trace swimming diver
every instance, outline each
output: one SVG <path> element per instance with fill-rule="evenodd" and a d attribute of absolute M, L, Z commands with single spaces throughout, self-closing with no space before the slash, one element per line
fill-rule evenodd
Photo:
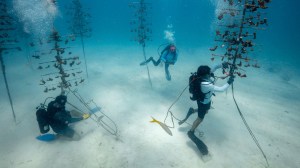
<path fill-rule="evenodd" d="M 176 48 L 177 47 L 173 44 L 169 44 L 164 48 L 160 54 L 160 58 L 156 61 L 151 57 L 147 60 L 139 64 L 142 66 L 148 64 L 151 60 L 154 66 L 158 66 L 161 62 L 164 62 L 165 64 L 165 72 L 166 78 L 169 82 L 171 80 L 171 76 L 168 67 L 169 69 L 169 65 L 174 65 L 177 61 L 178 56 Z"/>

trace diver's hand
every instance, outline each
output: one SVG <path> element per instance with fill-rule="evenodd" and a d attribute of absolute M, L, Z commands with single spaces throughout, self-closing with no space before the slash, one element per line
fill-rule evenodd
<path fill-rule="evenodd" d="M 90 114 L 86 113 L 85 114 L 84 113 L 82 117 L 84 120 L 89 118 L 90 116 Z"/>
<path fill-rule="evenodd" d="M 230 86 L 234 81 L 234 76 L 232 76 L 234 75 L 230 76 L 227 82 Z"/>

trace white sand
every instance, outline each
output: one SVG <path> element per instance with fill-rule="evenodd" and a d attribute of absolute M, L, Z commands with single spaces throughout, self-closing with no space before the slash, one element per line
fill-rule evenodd
<path fill-rule="evenodd" d="M 54 96 L 59 93 L 44 94 L 42 89 L 39 85 L 40 76 L 38 71 L 32 71 L 25 63 L 25 59 L 17 63 L 10 62 L 12 58 L 7 59 L 7 74 L 14 103 L 18 124 L 13 121 L 2 75 L 0 81 L 0 107 L 1 111 L 0 124 L 0 168 L 56 168 L 60 167 L 75 168 L 153 168 L 160 167 L 197 168 L 201 167 L 206 168 L 262 168 L 266 166 L 265 160 L 246 129 L 239 115 L 232 98 L 231 89 L 227 93 L 219 93 L 213 100 L 213 106 L 198 129 L 205 134 L 201 138 L 208 147 L 212 159 L 205 163 L 201 160 L 199 151 L 186 134 L 191 126 L 184 124 L 179 127 L 176 120 L 175 129 L 171 129 L 173 136 L 169 136 L 158 124 L 149 122 L 152 116 L 163 122 L 168 108 L 187 84 L 190 71 L 195 71 L 201 63 L 211 63 L 206 55 L 208 52 L 206 48 L 194 49 L 181 48 L 178 62 L 174 67 L 170 67 L 172 82 L 165 81 L 164 67 L 154 67 L 149 63 L 153 85 L 153 90 L 149 85 L 145 68 L 138 65 L 143 59 L 141 48 L 136 45 L 115 50 L 116 46 L 100 46 L 95 49 L 87 48 L 88 56 L 89 79 L 85 85 L 78 88 L 80 93 L 88 100 L 92 99 L 101 106 L 103 111 L 117 123 L 120 133 L 120 141 L 109 134 L 90 119 L 76 124 L 75 129 L 83 136 L 81 140 L 76 142 L 63 141 L 59 140 L 49 143 L 39 141 L 35 139 L 39 132 L 35 114 L 35 107 L 48 96 Z M 249 69 L 248 77 L 244 79 L 236 78 L 234 85 L 235 97 L 247 121 L 265 153 L 272 168 L 293 168 L 300 167 L 300 139 L 299 108 L 300 92 L 298 84 L 300 76 L 293 76 L 287 84 L 282 78 L 282 74 L 268 71 L 266 62 L 265 68 L 257 69 Z M 187 90 L 172 109 L 176 117 L 183 118 L 190 106 L 196 107 L 196 103 L 189 100 L 189 94 Z M 156 57 L 156 48 L 148 48 L 147 54 Z M 192 123 L 197 116 L 193 114 L 187 122 Z M 187 56 L 191 58 L 192 53 L 195 59 L 189 60 Z M 220 84 L 226 82 L 219 80 Z M 167 124 L 171 125 L 170 119 Z"/>

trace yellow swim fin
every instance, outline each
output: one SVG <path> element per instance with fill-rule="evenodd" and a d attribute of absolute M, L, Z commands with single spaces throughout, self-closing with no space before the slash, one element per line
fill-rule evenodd
<path fill-rule="evenodd" d="M 172 136 L 172 133 L 168 126 L 161 122 L 152 117 L 152 121 L 149 121 L 153 123 L 155 122 L 159 124 L 168 134 Z"/>

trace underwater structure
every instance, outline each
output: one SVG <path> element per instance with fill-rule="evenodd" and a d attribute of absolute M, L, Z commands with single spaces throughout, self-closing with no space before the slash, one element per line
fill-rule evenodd
<path fill-rule="evenodd" d="M 101 107 L 96 104 L 92 99 L 87 101 L 81 96 L 77 88 L 85 83 L 85 77 L 83 69 L 87 70 L 86 65 L 81 62 L 86 59 L 79 54 L 77 54 L 75 48 L 84 44 L 83 39 L 88 31 L 84 31 L 82 26 L 83 22 L 79 24 L 75 24 L 78 29 L 74 29 L 70 35 L 62 35 L 56 29 L 54 24 L 50 35 L 45 38 L 41 37 L 28 44 L 35 49 L 31 57 L 35 60 L 31 61 L 41 73 L 40 86 L 44 87 L 44 93 L 55 92 L 58 90 L 62 94 L 72 98 L 66 104 L 81 114 L 88 113 L 91 115 L 91 119 L 98 125 L 117 138 L 119 138 L 119 134 L 117 126 L 115 122 L 101 110 Z M 43 104 L 40 104 L 39 108 L 45 108 L 47 99 L 52 97 L 48 97 Z M 76 43 L 79 35 L 82 43 Z M 73 34 L 75 30 L 78 34 Z"/>
<path fill-rule="evenodd" d="M 39 45 L 49 45 L 53 47 L 48 50 L 43 50 L 35 51 L 35 54 L 31 56 L 38 60 L 45 60 L 39 62 L 37 69 L 43 72 L 41 76 L 42 78 L 40 81 L 39 85 L 44 86 L 44 92 L 47 93 L 53 91 L 60 90 L 60 94 L 69 94 L 75 97 L 73 101 L 77 100 L 78 103 L 72 103 L 68 101 L 68 105 L 75 109 L 81 113 L 88 113 L 92 114 L 91 119 L 96 122 L 98 126 L 100 126 L 113 135 L 118 136 L 118 131 L 117 126 L 110 117 L 107 116 L 96 103 L 92 100 L 87 101 L 81 96 L 76 88 L 80 85 L 82 85 L 85 81 L 83 70 L 84 66 L 79 55 L 73 55 L 72 47 L 68 47 L 69 43 L 74 42 L 76 39 L 74 35 L 61 36 L 58 31 L 54 30 L 45 43 L 39 38 Z M 30 44 L 33 46 L 36 44 L 32 43 Z M 97 113 L 99 110 L 100 115 Z M 49 59 L 46 62 L 45 59 Z M 41 106 L 45 106 L 45 104 Z"/>
<path fill-rule="evenodd" d="M 228 73 L 224 68 L 223 71 L 224 77 L 220 77 L 224 79 L 229 76 L 238 76 L 242 78 L 247 77 L 246 72 L 244 68 L 252 67 L 255 68 L 261 68 L 257 60 L 251 57 L 251 54 L 255 52 L 256 43 L 254 41 L 257 37 L 257 30 L 265 30 L 268 25 L 268 20 L 266 17 L 266 13 L 264 10 L 268 8 L 268 4 L 272 0 L 223 0 L 224 4 L 225 2 L 224 8 L 219 10 L 217 18 L 218 18 L 216 34 L 215 35 L 215 42 L 218 44 L 211 48 L 212 55 L 211 59 L 213 62 L 217 56 L 223 61 L 227 61 L 230 67 Z M 269 166 L 268 160 L 263 150 L 258 141 L 247 122 L 240 109 L 235 98 L 234 93 L 234 88 L 232 83 L 232 91 L 233 99 L 238 111 L 241 118 L 257 147 L 258 147 L 266 161 L 268 168 Z"/>
<path fill-rule="evenodd" d="M 22 50 L 21 47 L 17 46 L 19 42 L 19 41 L 16 36 L 17 32 L 16 20 L 12 14 L 8 12 L 8 7 L 9 5 L 6 0 L 0 0 L 0 58 L 1 68 L 4 79 L 5 84 L 11 108 L 14 121 L 16 122 L 16 116 L 13 105 L 13 101 L 10 92 L 9 86 L 6 75 L 6 72 L 4 60 L 4 56 L 7 55 L 11 54 L 13 52 Z"/>
<path fill-rule="evenodd" d="M 88 38 L 91 37 L 92 29 L 90 26 L 90 21 L 91 15 L 87 12 L 84 11 L 81 3 L 80 0 L 73 0 L 71 6 L 67 8 L 67 15 L 72 18 L 71 19 L 71 20 L 67 22 L 70 24 L 69 29 L 73 35 L 80 38 L 81 45 L 84 58 L 85 68 L 86 66 L 86 73 L 88 79 L 88 73 L 86 59 L 85 47 L 84 38 Z"/>
<path fill-rule="evenodd" d="M 149 11 L 152 7 L 152 4 L 150 3 L 145 2 L 145 0 L 139 0 L 141 1 L 137 1 L 129 3 L 129 7 L 134 9 L 134 13 L 133 18 L 130 22 L 131 28 L 130 33 L 131 31 L 134 35 L 133 40 L 137 42 L 142 46 L 144 61 L 148 60 L 147 59 L 146 52 L 146 42 L 151 40 L 152 31 L 151 28 L 150 16 Z M 151 77 L 148 65 L 146 65 L 148 76 L 149 83 L 152 88 L 152 84 Z"/>
<path fill-rule="evenodd" d="M 227 3 L 226 7 L 218 12 L 218 21 L 217 25 L 218 27 L 215 34 L 215 40 L 218 44 L 211 48 L 212 55 L 211 60 L 213 61 L 218 56 L 222 61 L 225 60 L 230 63 L 230 72 L 225 75 L 237 75 L 240 77 L 246 77 L 245 71 L 243 68 L 251 67 L 256 68 L 260 68 L 260 65 L 258 64 L 258 60 L 251 57 L 251 53 L 255 52 L 256 43 L 254 41 L 257 36 L 257 30 L 265 30 L 266 26 L 268 26 L 268 21 L 266 17 L 266 13 L 262 10 L 269 8 L 265 5 L 271 1 L 269 0 L 224 0 L 224 3 Z"/>
<path fill-rule="evenodd" d="M 69 42 L 74 41 L 76 39 L 73 35 L 61 36 L 57 30 L 53 29 L 52 34 L 46 39 L 39 39 L 35 42 L 31 42 L 29 45 L 33 47 L 37 45 L 40 47 L 36 50 L 35 50 L 32 56 L 35 60 L 36 69 L 40 70 L 42 73 L 40 83 L 39 85 L 44 86 L 44 91 L 45 93 L 59 89 L 63 92 L 67 89 L 78 85 L 83 83 L 85 80 L 83 76 L 83 71 L 81 67 L 81 61 L 79 55 L 75 55 L 70 49 L 72 48 L 68 46 Z"/>

